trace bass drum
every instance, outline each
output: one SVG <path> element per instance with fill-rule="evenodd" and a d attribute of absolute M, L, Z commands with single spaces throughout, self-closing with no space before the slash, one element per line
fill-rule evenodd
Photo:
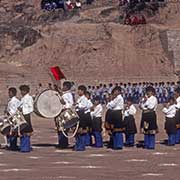
<path fill-rule="evenodd" d="M 58 116 L 61 112 L 63 108 L 63 106 L 60 101 L 60 95 L 57 91 L 49 89 L 45 90 L 38 95 L 37 96 L 35 99 L 34 106 L 34 112 L 38 115 L 45 118 L 54 118 Z"/>

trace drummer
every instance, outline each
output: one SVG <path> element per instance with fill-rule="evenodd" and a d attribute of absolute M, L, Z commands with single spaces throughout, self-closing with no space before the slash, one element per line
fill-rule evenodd
<path fill-rule="evenodd" d="M 63 110 L 70 109 L 71 109 L 74 103 L 73 98 L 73 96 L 71 90 L 71 82 L 67 81 L 66 80 L 63 84 L 63 89 L 62 87 L 63 92 L 61 102 L 63 105 Z M 58 148 L 62 148 L 63 149 L 68 147 L 68 138 L 63 135 L 62 131 L 58 128 L 57 127 L 58 131 Z"/>
<path fill-rule="evenodd" d="M 17 93 L 17 92 L 16 88 L 12 87 L 8 89 L 8 94 L 10 99 L 9 99 L 7 107 L 5 111 L 5 115 L 6 114 L 9 116 L 13 116 L 17 111 L 20 104 L 20 100 L 16 97 Z M 6 136 L 7 140 L 7 142 L 9 145 L 8 149 L 11 150 L 15 151 L 18 150 L 17 141 L 17 134 L 13 133 L 15 132 L 9 132 L 11 133 Z"/>
<path fill-rule="evenodd" d="M 25 127 L 21 133 L 20 142 L 20 152 L 30 152 L 31 150 L 31 145 L 30 138 L 32 134 L 33 130 L 31 120 L 31 113 L 32 113 L 34 109 L 33 106 L 33 100 L 32 96 L 29 95 L 30 90 L 29 86 L 25 85 L 21 85 L 19 88 L 21 92 L 22 98 L 21 97 L 20 107 L 18 109 L 23 112 L 22 113 L 27 124 L 26 129 Z"/>

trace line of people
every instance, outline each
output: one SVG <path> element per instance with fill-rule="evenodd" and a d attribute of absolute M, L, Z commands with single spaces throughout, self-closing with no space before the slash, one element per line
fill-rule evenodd
<path fill-rule="evenodd" d="M 9 99 L 4 114 L 9 117 L 9 120 L 12 121 L 13 119 L 13 117 L 18 111 L 22 113 L 22 119 L 23 117 L 26 122 L 26 126 L 22 129 L 24 130 L 20 131 L 17 132 L 12 128 L 5 134 L 4 135 L 6 146 L 5 148 L 9 150 L 17 151 L 18 150 L 21 152 L 30 152 L 31 150 L 31 138 L 33 131 L 31 120 L 31 114 L 33 111 L 33 99 L 29 94 L 30 90 L 29 86 L 25 85 L 21 85 L 19 88 L 22 96 L 21 100 L 18 99 L 16 95 L 17 95 L 17 89 L 13 87 L 10 87 L 8 90 Z M 20 147 L 18 147 L 17 142 L 18 136 L 20 139 Z"/>
<path fill-rule="evenodd" d="M 98 148 L 103 147 L 103 139 L 102 134 L 103 126 L 103 122 L 102 118 L 103 114 L 103 108 L 100 96 L 92 97 L 90 92 L 88 92 L 86 86 L 82 85 L 78 86 L 77 93 L 78 97 L 75 103 L 71 88 L 72 90 L 72 83 L 68 81 L 65 81 L 62 88 L 63 92 L 61 95 L 61 102 L 63 105 L 63 110 L 75 107 L 78 114 L 80 123 L 75 138 L 76 140 L 74 150 L 79 151 L 84 151 L 87 146 L 93 146 Z M 136 122 L 134 116 L 137 110 L 133 104 L 133 98 L 128 96 L 127 100 L 123 98 L 123 92 L 121 86 L 115 85 L 112 89 L 106 104 L 106 113 L 104 126 L 106 131 L 108 132 L 109 138 L 108 147 L 114 149 L 123 149 L 124 146 L 135 146 L 135 135 L 137 132 Z M 17 138 L 20 137 L 20 152 L 31 152 L 31 147 L 30 138 L 32 134 L 33 130 L 31 122 L 31 114 L 33 111 L 33 99 L 29 94 L 30 88 L 24 84 L 20 89 L 22 97 L 21 101 L 18 100 L 16 96 L 17 90 L 14 88 L 9 88 L 9 95 L 10 99 L 6 111 L 6 115 L 13 115 L 17 110 L 21 111 L 27 123 L 27 127 L 19 134 L 12 133 L 7 135 L 10 150 L 17 150 Z M 141 131 L 144 135 L 144 142 L 143 147 L 147 149 L 155 149 L 155 137 L 158 132 L 158 128 L 156 111 L 158 103 L 158 100 L 156 96 L 156 89 L 152 86 L 147 86 L 145 90 L 144 95 L 139 102 L 139 106 L 142 111 L 141 125 L 140 127 Z M 164 105 L 163 111 L 166 117 L 165 127 L 168 137 L 168 145 L 174 145 L 180 142 L 180 89 L 178 86 L 174 91 L 174 96 L 169 97 L 168 103 Z M 67 148 L 69 144 L 68 139 L 64 135 L 58 127 L 58 142 L 59 148 Z M 124 140 L 124 133 L 125 135 L 125 143 Z M 92 143 L 94 138 L 94 144 Z"/>
<path fill-rule="evenodd" d="M 82 4 L 80 0 L 73 0 L 75 1 L 71 0 L 42 0 L 41 3 L 41 8 L 47 11 L 52 11 L 56 9 L 63 9 L 64 11 L 69 10 L 76 9 L 80 9 L 82 6 Z M 88 5 L 92 3 L 94 1 L 92 0 L 87 0 L 86 3 Z"/>
<path fill-rule="evenodd" d="M 167 102 L 167 101 L 169 98 L 174 96 L 174 90 L 176 86 L 180 87 L 179 82 L 175 83 L 176 82 L 166 82 L 168 83 L 162 82 L 156 83 L 146 82 L 140 83 L 142 82 L 136 83 L 132 83 L 128 82 L 130 83 L 116 83 L 114 84 L 110 83 L 109 85 L 105 84 L 100 84 L 97 86 L 88 86 L 88 90 L 91 94 L 91 98 L 93 99 L 94 97 L 99 96 L 101 100 L 101 103 L 106 104 L 110 94 L 111 94 L 113 88 L 119 86 L 121 87 L 122 91 L 122 95 L 125 100 L 130 97 L 133 99 L 133 103 L 137 104 L 139 103 L 141 98 L 145 95 L 145 91 L 146 87 L 150 86 L 154 87 L 158 101 L 160 104 Z"/>
<path fill-rule="evenodd" d="M 108 147 L 115 149 L 122 149 L 124 145 L 127 146 L 135 146 L 135 134 L 137 133 L 137 129 L 135 120 L 134 116 L 137 110 L 133 104 L 132 98 L 130 96 L 126 101 L 126 105 L 125 105 L 121 87 L 117 86 L 112 89 L 111 96 L 108 101 L 106 107 L 107 109 L 105 119 L 105 128 L 109 135 L 109 140 Z M 92 137 L 94 137 L 95 144 L 93 144 L 94 147 L 103 147 L 102 128 L 102 120 L 103 108 L 101 104 L 99 96 L 96 96 L 91 103 L 91 94 L 87 90 L 86 86 L 82 85 L 78 87 L 78 98 L 76 102 L 76 110 L 79 116 L 80 120 L 80 125 L 76 136 L 75 151 L 84 151 L 86 148 L 86 146 L 92 145 L 92 141 Z M 142 116 L 140 129 L 144 136 L 144 142 L 143 147 L 147 149 L 155 149 L 155 137 L 158 132 L 157 116 L 156 112 L 158 101 L 155 95 L 156 93 L 154 87 L 148 86 L 145 90 L 145 96 L 140 100 L 139 106 L 142 111 Z M 175 93 L 176 101 L 173 96 L 169 98 L 168 103 L 165 104 L 163 110 L 166 116 L 165 127 L 168 137 L 168 145 L 174 145 L 180 142 L 180 88 L 175 89 Z M 64 148 L 68 147 L 68 139 L 61 134 L 59 141 L 60 146 L 66 142 Z M 125 144 L 124 139 L 123 134 L 125 134 Z M 68 102 L 68 97 L 65 101 Z M 70 89 L 70 84 L 69 86 L 68 92 Z M 71 94 L 71 99 L 73 99 L 72 96 Z"/>

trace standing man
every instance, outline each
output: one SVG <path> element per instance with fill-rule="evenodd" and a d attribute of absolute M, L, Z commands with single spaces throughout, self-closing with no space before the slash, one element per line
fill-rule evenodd
<path fill-rule="evenodd" d="M 176 90 L 175 88 L 175 92 L 176 104 L 176 117 L 175 115 L 176 123 L 176 127 L 177 131 L 176 136 L 176 144 L 179 144 L 180 142 L 180 89 L 179 86 Z"/>
<path fill-rule="evenodd" d="M 63 105 L 63 110 L 61 111 L 65 111 L 67 109 L 71 109 L 74 103 L 73 96 L 71 90 L 72 85 L 71 82 L 67 81 L 66 80 L 63 84 L 63 86 L 62 90 L 63 90 L 61 102 Z M 58 131 L 58 147 L 63 149 L 68 147 L 69 143 L 68 145 L 68 138 L 63 135 L 62 131 L 58 128 L 57 127 Z"/>
<path fill-rule="evenodd" d="M 22 113 L 26 122 L 27 122 L 27 126 L 25 127 L 21 133 L 20 142 L 20 152 L 30 152 L 31 150 L 31 145 L 30 138 L 32 134 L 33 130 L 31 120 L 31 113 L 32 113 L 34 109 L 33 106 L 33 100 L 32 96 L 29 95 L 30 90 L 29 86 L 25 85 L 21 85 L 19 88 L 21 92 L 22 97 L 21 100 L 19 110 L 23 112 Z"/>
<path fill-rule="evenodd" d="M 144 134 L 144 148 L 149 149 L 155 149 L 155 134 L 156 134 L 158 130 L 157 121 L 156 110 L 158 102 L 157 98 L 155 96 L 155 90 L 152 86 L 148 86 L 146 89 L 146 100 L 141 103 L 140 108 L 141 108 L 143 112 L 143 116 L 141 120 L 141 132 L 145 133 Z"/>
<path fill-rule="evenodd" d="M 80 122 L 78 131 L 76 136 L 75 151 L 85 151 L 86 141 L 86 136 L 88 132 L 88 123 L 89 119 L 86 112 L 89 108 L 89 102 L 86 96 L 85 96 L 87 91 L 86 87 L 84 85 L 80 85 L 78 88 L 78 93 L 79 97 L 76 104 L 76 110 L 79 116 L 79 120 Z"/>
<path fill-rule="evenodd" d="M 113 145 L 113 149 L 122 149 L 123 147 L 123 120 L 122 113 L 124 106 L 124 100 L 121 94 L 121 87 L 117 86 L 112 91 L 112 97 L 111 101 L 107 104 L 107 108 L 112 110 L 110 114 L 111 117 L 109 118 L 111 119 L 110 124 L 112 131 L 112 137 Z"/>
<path fill-rule="evenodd" d="M 12 87 L 8 89 L 8 93 L 9 97 L 10 98 L 8 102 L 7 109 L 5 110 L 5 114 L 9 115 L 7 116 L 12 116 L 16 114 L 17 111 L 20 104 L 20 100 L 16 97 L 17 93 L 17 92 L 16 88 Z M 12 150 L 16 150 L 18 149 L 17 142 L 17 133 L 16 135 L 13 131 L 12 133 L 10 132 L 12 134 L 8 134 L 5 138 L 9 144 L 9 149 Z"/>

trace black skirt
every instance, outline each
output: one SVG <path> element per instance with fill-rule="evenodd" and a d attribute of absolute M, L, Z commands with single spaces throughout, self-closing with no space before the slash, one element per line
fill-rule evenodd
<path fill-rule="evenodd" d="M 112 124 L 114 129 L 123 129 L 124 126 L 123 125 L 122 111 L 120 110 L 113 110 L 111 113 L 111 118 L 110 116 L 111 121 L 111 125 Z"/>
<path fill-rule="evenodd" d="M 94 117 L 92 120 L 92 131 L 94 131 L 101 132 L 102 130 L 102 118 L 100 117 Z"/>
<path fill-rule="evenodd" d="M 90 113 L 90 112 L 86 113 L 85 112 L 85 117 L 87 124 L 88 129 L 92 129 L 92 119 Z"/>
<path fill-rule="evenodd" d="M 176 112 L 175 118 L 177 126 L 178 125 L 180 124 L 180 110 L 179 108 Z"/>
<path fill-rule="evenodd" d="M 155 111 L 151 111 L 153 112 L 149 112 L 143 113 L 144 131 L 148 131 L 157 130 L 158 129 L 157 122 L 157 117 Z"/>
<path fill-rule="evenodd" d="M 165 125 L 165 129 L 167 134 L 176 134 L 176 130 L 177 132 L 176 127 L 176 119 L 174 118 L 168 118 L 166 117 Z"/>
<path fill-rule="evenodd" d="M 79 120 L 80 124 L 79 123 L 79 128 L 85 129 L 90 126 L 91 122 L 90 123 L 91 119 L 90 113 L 85 114 L 84 111 L 79 111 L 77 112 L 79 116 Z"/>
<path fill-rule="evenodd" d="M 33 131 L 31 120 L 31 115 L 29 114 L 25 114 L 27 115 L 23 115 L 26 122 L 27 122 L 27 126 L 23 129 L 21 133 L 32 133 Z"/>
<path fill-rule="evenodd" d="M 144 116 L 145 118 L 144 114 L 146 114 L 142 112 L 141 118 L 140 127 L 142 130 L 144 127 Z"/>
<path fill-rule="evenodd" d="M 132 134 L 136 134 L 137 133 L 137 129 L 134 116 L 130 115 L 130 116 L 124 118 L 124 121 L 125 133 Z"/>
<path fill-rule="evenodd" d="M 105 117 L 105 122 L 110 123 L 108 124 L 112 124 L 112 110 L 108 109 L 106 112 Z"/>

